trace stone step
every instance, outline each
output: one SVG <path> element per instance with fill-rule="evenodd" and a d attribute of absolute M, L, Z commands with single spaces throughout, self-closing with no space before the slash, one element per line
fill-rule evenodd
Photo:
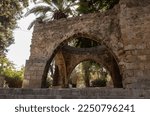
<path fill-rule="evenodd" d="M 111 99 L 109 98 L 115 99 L 134 98 L 150 98 L 150 90 L 132 89 L 113 88 L 93 88 L 75 89 L 39 89 L 16 89 L 9 88 L 11 89 L 0 89 L 0 98 L 3 99 L 39 99 L 79 99 L 93 99 L 91 98 L 95 99 L 99 98 L 104 99 Z"/>
<path fill-rule="evenodd" d="M 5 95 L 0 95 L 0 98 L 3 99 L 134 99 L 134 97 L 128 96 L 129 97 L 119 96 L 57 96 L 43 95 L 12 95 L 9 94 Z"/>

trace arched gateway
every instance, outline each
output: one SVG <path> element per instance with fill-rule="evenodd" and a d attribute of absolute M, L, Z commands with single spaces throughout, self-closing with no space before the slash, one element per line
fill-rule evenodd
<path fill-rule="evenodd" d="M 29 60 L 27 60 L 25 70 L 25 78 L 23 84 L 23 88 L 41 88 L 47 72 L 48 68 L 47 68 L 55 54 L 60 50 L 63 56 L 64 62 L 63 66 L 64 71 L 62 71 L 63 78 L 67 79 L 67 76 L 70 75 L 70 71 L 81 61 L 87 59 L 82 57 L 73 64 L 72 65 L 73 57 L 66 55 L 72 53 L 66 48 L 61 47 L 61 45 L 65 45 L 63 43 L 71 39 L 78 37 L 85 37 L 98 42 L 106 49 L 108 58 L 109 60 L 113 60 L 114 64 L 105 61 L 103 54 L 100 55 L 101 51 L 102 50 L 97 48 L 96 54 L 93 54 L 93 60 L 100 61 L 105 64 L 105 66 L 109 68 L 113 66 L 113 68 L 109 69 L 112 73 L 116 73 L 112 77 L 117 87 L 122 86 L 125 88 L 150 88 L 150 34 L 150 13 L 149 15 L 150 7 L 150 0 L 135 1 L 137 0 L 120 0 L 120 4 L 111 10 L 104 13 L 87 14 L 80 17 L 76 17 L 68 19 L 63 19 L 46 23 L 36 24 L 34 29 L 31 48 L 31 54 Z M 90 50 L 86 50 L 88 55 L 83 54 L 80 50 L 76 50 L 81 53 L 74 55 L 75 59 L 79 55 L 88 57 L 92 59 L 90 52 Z M 65 60 L 70 58 L 72 60 Z M 68 82 L 66 80 L 65 84 Z"/>

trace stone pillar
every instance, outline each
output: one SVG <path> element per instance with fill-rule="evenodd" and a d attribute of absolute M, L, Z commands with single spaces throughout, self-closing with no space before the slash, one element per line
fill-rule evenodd
<path fill-rule="evenodd" d="M 57 84 L 64 88 L 64 87 L 68 87 L 68 84 L 67 86 L 68 82 L 66 76 L 67 78 L 66 73 L 66 66 L 63 54 L 62 55 L 62 51 L 58 51 L 55 57 L 55 62 L 58 67 L 59 73 L 58 81 Z"/>
<path fill-rule="evenodd" d="M 139 1 L 135 0 L 121 0 L 119 4 L 120 4 L 120 12 L 119 16 L 120 20 L 120 24 L 121 34 L 124 45 L 124 58 L 123 65 L 124 63 L 123 79 L 123 83 L 125 88 L 134 88 L 145 89 L 150 88 L 150 38 L 149 40 L 150 34 L 150 15 L 149 11 L 150 7 L 150 1 L 148 0 L 143 0 Z"/>
<path fill-rule="evenodd" d="M 40 60 L 34 59 L 36 60 L 30 60 L 26 61 L 25 73 L 24 75 L 23 86 L 21 87 L 26 88 L 41 88 L 42 78 L 44 71 L 44 69 L 46 64 L 46 60 L 44 61 L 45 60 Z"/>

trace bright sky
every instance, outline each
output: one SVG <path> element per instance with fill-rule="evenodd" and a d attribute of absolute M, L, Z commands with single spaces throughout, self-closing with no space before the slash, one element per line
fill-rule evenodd
<path fill-rule="evenodd" d="M 13 62 L 16 66 L 16 68 L 20 68 L 23 64 L 24 66 L 27 59 L 28 61 L 30 53 L 30 48 L 32 35 L 33 29 L 29 30 L 27 30 L 28 27 L 30 23 L 34 20 L 35 16 L 34 15 L 30 15 L 27 17 L 25 17 L 18 21 L 18 24 L 19 28 L 15 29 L 13 32 L 14 37 L 15 41 L 15 44 L 13 44 L 8 48 L 9 50 L 7 54 L 8 59 Z M 30 5 L 31 7 L 34 5 Z M 24 10 L 25 12 L 27 11 L 25 10 Z"/>

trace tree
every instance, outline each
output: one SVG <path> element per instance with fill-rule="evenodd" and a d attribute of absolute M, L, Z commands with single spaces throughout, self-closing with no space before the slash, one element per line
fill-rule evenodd
<path fill-rule="evenodd" d="M 22 86 L 23 76 L 24 68 L 23 66 L 20 70 L 16 70 L 13 63 L 9 61 L 6 57 L 1 57 L 0 55 L 0 75 L 4 77 L 5 77 L 6 82 L 7 82 L 9 87 L 19 88 Z"/>
<path fill-rule="evenodd" d="M 36 5 L 36 6 L 29 10 L 28 9 L 27 13 L 24 15 L 27 16 L 33 13 L 34 14 L 38 17 L 29 25 L 28 29 L 31 29 L 33 25 L 34 25 L 37 20 L 39 23 L 54 20 L 58 20 L 62 18 L 67 18 L 68 16 L 75 15 L 75 10 L 73 9 L 74 5 L 75 5 L 78 3 L 74 1 L 76 0 L 34 0 L 34 2 Z"/>
<path fill-rule="evenodd" d="M 98 12 L 102 11 L 101 12 L 106 10 L 111 9 L 117 4 L 119 3 L 119 0 L 80 0 L 78 9 L 77 10 L 79 14 L 86 14 L 91 13 Z"/>
<path fill-rule="evenodd" d="M 0 55 L 4 53 L 5 50 L 6 52 L 6 48 L 14 42 L 12 31 L 18 26 L 16 26 L 17 20 L 21 18 L 22 10 L 24 7 L 28 6 L 28 0 L 0 0 L 0 10 L 1 8 L 0 13 Z"/>

